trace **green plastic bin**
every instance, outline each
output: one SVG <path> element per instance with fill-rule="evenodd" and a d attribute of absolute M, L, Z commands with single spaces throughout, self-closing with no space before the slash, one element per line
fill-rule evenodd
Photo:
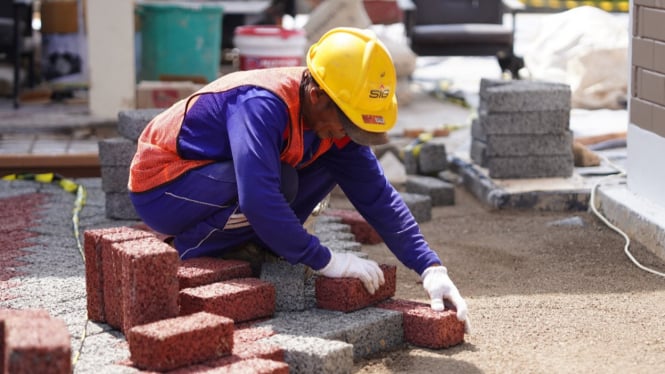
<path fill-rule="evenodd" d="M 199 81 L 211 82 L 219 76 L 223 9 L 221 5 L 196 2 L 143 2 L 136 5 L 136 11 L 140 21 L 141 29 L 141 57 L 140 80 L 162 80 L 166 77 L 189 78 Z"/>

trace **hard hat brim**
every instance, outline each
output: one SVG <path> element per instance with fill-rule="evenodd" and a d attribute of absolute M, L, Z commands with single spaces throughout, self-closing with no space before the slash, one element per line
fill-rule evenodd
<path fill-rule="evenodd" d="M 338 108 L 338 113 L 339 117 L 347 136 L 353 141 L 358 144 L 367 146 L 387 144 L 390 141 L 386 132 L 370 132 L 362 129 L 356 125 L 346 116 L 342 110 Z"/>

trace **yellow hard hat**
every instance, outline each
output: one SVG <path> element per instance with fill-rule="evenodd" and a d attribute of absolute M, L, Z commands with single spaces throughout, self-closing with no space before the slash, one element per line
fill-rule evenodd
<path fill-rule="evenodd" d="M 371 133 L 385 133 L 394 127 L 397 116 L 397 103 L 395 92 L 397 79 L 393 61 L 387 49 L 373 31 L 346 27 L 340 27 L 329 30 L 317 42 L 310 47 L 306 58 L 307 66 L 316 82 L 357 127 Z"/>

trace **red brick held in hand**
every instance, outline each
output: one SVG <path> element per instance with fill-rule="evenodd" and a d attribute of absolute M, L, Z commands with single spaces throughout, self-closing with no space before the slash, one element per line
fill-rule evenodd
<path fill-rule="evenodd" d="M 446 348 L 463 343 L 464 339 L 464 322 L 458 320 L 453 306 L 446 302 L 444 311 L 437 311 L 431 310 L 430 304 L 406 300 L 397 300 L 393 299 L 378 304 L 377 307 L 401 312 L 403 313 L 403 320 L 404 340 L 411 344 L 421 347 L 436 349 Z"/>
<path fill-rule="evenodd" d="M 178 270 L 179 288 L 182 289 L 196 287 L 230 279 L 252 277 L 252 271 L 249 262 L 237 260 L 228 260 L 219 258 L 207 257 L 182 260 Z"/>
<path fill-rule="evenodd" d="M 182 290 L 179 295 L 180 311 L 181 315 L 204 311 L 225 316 L 232 319 L 237 323 L 272 316 L 275 310 L 276 292 L 274 285 L 268 282 L 255 278 L 240 278 Z"/>
<path fill-rule="evenodd" d="M 128 338 L 130 354 L 130 358 L 136 367 L 146 370 L 165 371 L 214 359 L 230 354 L 233 348 L 233 321 L 226 317 L 204 312 L 200 312 L 189 315 L 172 318 L 133 327 L 129 331 Z"/>
<path fill-rule="evenodd" d="M 382 264 L 379 267 L 383 270 L 385 282 L 373 295 L 367 291 L 360 280 L 356 278 L 331 278 L 323 276 L 318 276 L 315 282 L 315 289 L 317 302 L 317 306 L 322 309 L 349 312 L 364 308 L 394 296 L 396 289 L 396 266 L 392 265 Z"/>

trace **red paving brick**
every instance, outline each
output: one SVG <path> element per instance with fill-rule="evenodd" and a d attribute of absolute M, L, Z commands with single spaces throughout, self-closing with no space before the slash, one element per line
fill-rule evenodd
<path fill-rule="evenodd" d="M 429 304 L 406 300 L 388 300 L 377 305 L 377 307 L 398 311 L 403 313 L 403 320 L 404 340 L 411 344 L 421 347 L 436 349 L 446 348 L 454 345 L 461 344 L 464 340 L 464 323 L 458 320 L 455 312 L 447 302 L 444 311 L 433 311 Z"/>
<path fill-rule="evenodd" d="M 211 369 L 208 373 L 227 374 L 246 374 L 250 373 L 255 374 L 289 374 L 289 367 L 287 363 L 266 359 L 254 358 L 252 359 L 248 359 L 235 362 L 229 365 L 218 368 Z"/>
<path fill-rule="evenodd" d="M 101 240 L 101 276 L 103 280 L 103 302 L 105 322 L 116 329 L 122 329 L 122 318 L 121 274 L 120 259 L 118 251 L 112 247 L 117 243 L 121 243 L 126 241 L 139 240 L 145 238 L 154 237 L 151 233 L 144 231 L 127 227 L 121 227 L 121 231 L 105 234 Z"/>
<path fill-rule="evenodd" d="M 131 360 L 136 367 L 146 370 L 164 371 L 204 362 L 230 354 L 233 348 L 233 333 L 234 325 L 231 319 L 210 313 L 202 312 L 194 314 L 172 318 L 134 327 L 129 330 L 128 339 Z"/>
<path fill-rule="evenodd" d="M 102 322 L 106 321 L 104 310 L 103 276 L 102 267 L 102 247 L 101 243 L 104 235 L 123 231 L 123 227 L 112 227 L 114 228 L 93 229 L 84 231 L 83 238 L 83 245 L 85 261 L 86 288 L 87 298 L 87 308 L 88 318 L 93 321 Z"/>
<path fill-rule="evenodd" d="M 372 295 L 365 289 L 361 281 L 356 278 L 331 278 L 323 276 L 318 276 L 315 283 L 317 306 L 322 309 L 349 312 L 364 308 L 394 296 L 396 289 L 396 266 L 383 264 L 380 266 L 384 274 L 385 283 Z"/>
<path fill-rule="evenodd" d="M 342 209 L 329 209 L 324 212 L 327 215 L 338 217 L 342 219 L 342 223 L 349 225 L 352 233 L 353 233 L 357 242 L 364 244 L 375 244 L 382 243 L 383 240 L 373 227 L 368 223 L 360 213 L 354 210 Z"/>
<path fill-rule="evenodd" d="M 15 297 L 10 291 L 10 289 L 19 285 L 19 282 L 7 282 L 13 278 L 24 274 L 19 268 L 26 264 L 19 259 L 27 253 L 23 249 L 33 245 L 26 240 L 37 235 L 29 231 L 40 217 L 39 208 L 48 199 L 40 194 L 32 193 L 4 198 L 0 198 L 0 243 L 0 258 L 2 258 L 0 265 L 0 287 L 3 291 L 0 296 L 0 300 L 8 300 Z"/>
<path fill-rule="evenodd" d="M 274 285 L 256 278 L 240 278 L 182 290 L 179 297 L 180 311 L 182 315 L 203 311 L 226 316 L 237 322 L 243 322 L 270 316 L 275 313 L 276 291 Z"/>
<path fill-rule="evenodd" d="M 117 243 L 112 247 L 118 251 L 120 262 L 120 271 L 122 322 L 122 332 L 126 333 L 131 327 L 178 316 L 179 312 L 178 301 L 178 286 L 177 271 L 180 261 L 176 250 L 162 241 L 154 237 L 149 237 L 143 239 Z"/>
<path fill-rule="evenodd" d="M 0 326 L 3 358 L 0 362 L 3 366 L 6 373 L 19 374 L 45 373 L 62 374 L 68 374 L 72 373 L 71 358 L 71 345 L 69 331 L 63 320 L 50 317 L 45 310 L 1 310 L 0 315 Z"/>
<path fill-rule="evenodd" d="M 205 257 L 188 259 L 181 262 L 177 275 L 179 280 L 180 289 L 195 287 L 231 279 L 240 278 L 251 277 L 252 273 L 250 265 L 248 262 L 236 260 L 227 260 L 219 258 Z"/>

